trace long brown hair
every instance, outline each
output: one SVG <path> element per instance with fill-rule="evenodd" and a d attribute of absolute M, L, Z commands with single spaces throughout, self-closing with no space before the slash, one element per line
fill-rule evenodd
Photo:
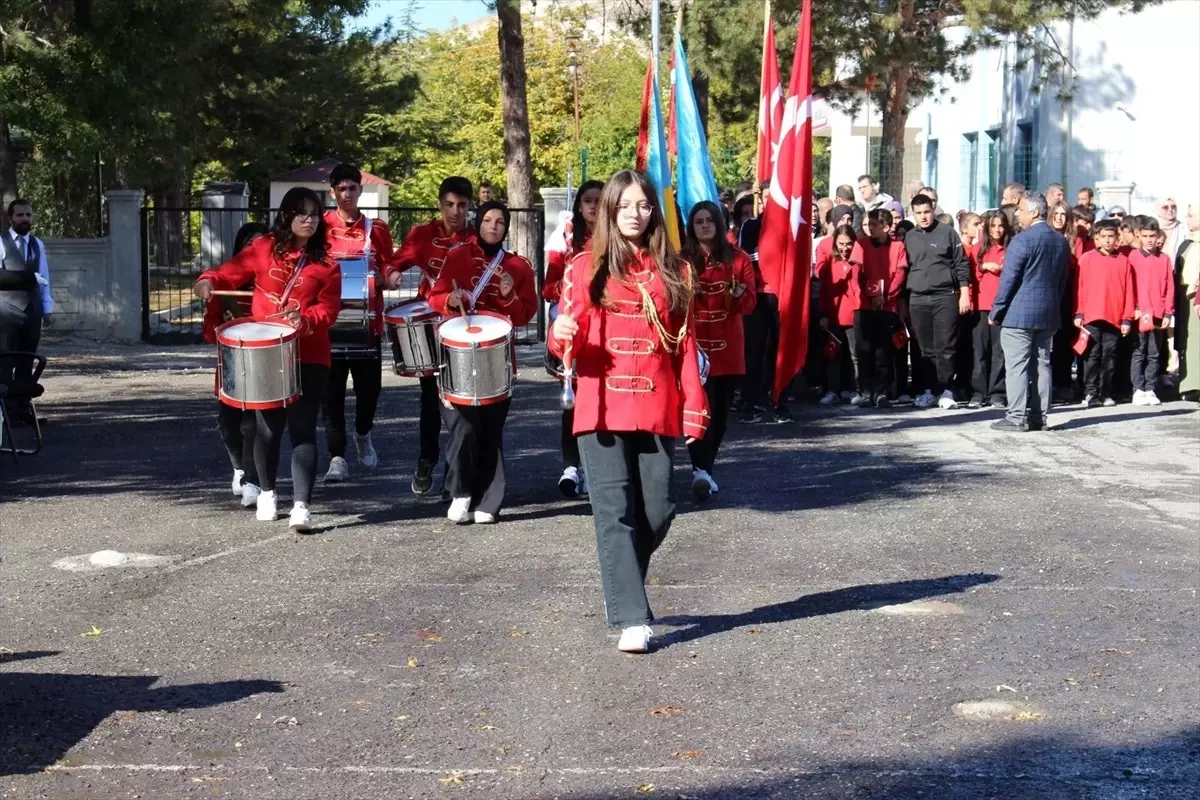
<path fill-rule="evenodd" d="M 733 262 L 733 249 L 724 235 L 728 229 L 723 208 L 712 201 L 701 201 L 694 205 L 688 217 L 686 238 L 683 244 L 683 254 L 691 263 L 697 271 L 702 270 L 704 263 L 703 248 L 696 235 L 694 225 L 696 215 L 702 211 L 708 211 L 716 228 L 716 236 L 710 248 L 710 256 L 713 261 L 728 266 Z"/>
<path fill-rule="evenodd" d="M 615 173 L 605 186 L 601 199 L 592 248 L 592 276 L 589 289 L 590 300 L 597 305 L 606 304 L 606 289 L 609 278 L 624 279 L 630 266 L 634 264 L 639 249 L 645 249 L 658 271 L 667 293 L 670 311 L 679 314 L 686 313 L 692 300 L 692 290 L 689 278 L 689 268 L 668 240 L 662 211 L 656 203 L 657 192 L 645 174 L 627 169 Z M 639 243 L 630 242 L 620 232 L 617 221 L 621 196 L 626 189 L 635 185 L 641 188 L 651 206 L 651 216 Z"/>
<path fill-rule="evenodd" d="M 1074 247 L 1076 237 L 1076 233 L 1072 208 L 1064 201 L 1060 201 L 1048 207 L 1046 218 L 1046 223 L 1054 230 L 1051 220 L 1054 212 L 1060 210 L 1064 212 L 1066 216 L 1065 227 L 1063 231 L 1056 231 L 1065 237 L 1072 248 Z"/>

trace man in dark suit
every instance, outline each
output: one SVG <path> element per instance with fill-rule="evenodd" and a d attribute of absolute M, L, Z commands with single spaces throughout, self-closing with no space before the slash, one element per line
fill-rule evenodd
<path fill-rule="evenodd" d="M 1006 252 L 1000 283 L 989 319 L 991 324 L 1002 326 L 1001 343 L 1005 360 L 1008 407 L 1006 418 L 993 424 L 992 428 L 1009 431 L 1041 430 L 1048 427 L 1048 413 L 1051 401 L 1051 346 L 1055 332 L 1061 325 L 1061 306 L 1068 280 L 1070 249 L 1066 239 L 1046 224 L 1047 204 L 1043 194 L 1025 192 L 1016 212 L 1022 231 L 1012 241 Z M 1036 378 L 1031 372 L 1034 358 L 1037 363 Z"/>

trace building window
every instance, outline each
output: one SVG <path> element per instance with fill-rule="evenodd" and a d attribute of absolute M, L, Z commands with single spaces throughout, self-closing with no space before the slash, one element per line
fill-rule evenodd
<path fill-rule="evenodd" d="M 1032 190 L 1036 183 L 1034 143 L 1033 136 L 1033 128 L 1031 123 L 1019 123 L 1017 127 L 1017 139 L 1014 151 L 1014 181 L 1022 183 L 1028 188 Z"/>
<path fill-rule="evenodd" d="M 973 208 L 976 202 L 978 187 L 979 159 L 979 142 L 977 133 L 965 133 L 963 137 L 960 167 L 960 201 L 966 208 Z"/>
<path fill-rule="evenodd" d="M 986 146 L 987 169 L 985 177 L 984 196 L 989 208 L 999 207 L 1000 191 L 999 169 L 1000 153 L 1000 132 L 997 128 L 986 132 L 985 142 Z"/>
<path fill-rule="evenodd" d="M 925 184 L 937 189 L 938 171 L 938 147 L 939 143 L 937 139 L 931 139 L 926 142 L 925 161 Z"/>

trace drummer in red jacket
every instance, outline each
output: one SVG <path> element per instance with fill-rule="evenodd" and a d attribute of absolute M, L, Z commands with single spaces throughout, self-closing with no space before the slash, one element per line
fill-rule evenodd
<path fill-rule="evenodd" d="M 289 524 L 292 530 L 306 533 L 312 530 L 311 500 L 316 468 L 316 434 L 317 420 L 325 393 L 331 361 L 329 331 L 340 310 L 341 281 L 338 263 L 329 256 L 320 200 L 313 190 L 296 186 L 284 195 L 270 234 L 259 239 L 220 267 L 202 273 L 194 287 L 195 294 L 207 303 L 215 290 L 233 290 L 253 280 L 252 314 L 255 319 L 284 321 L 297 329 L 302 394 L 298 401 L 286 407 L 258 411 L 258 426 L 254 457 L 262 491 L 257 498 L 257 519 L 267 521 L 277 518 L 276 477 L 285 425 L 292 445 L 292 476 L 295 498 Z"/>
<path fill-rule="evenodd" d="M 450 253 L 429 293 L 428 302 L 434 310 L 446 316 L 483 311 L 493 312 L 506 316 L 514 329 L 528 323 L 536 313 L 538 302 L 533 269 L 527 259 L 503 249 L 502 244 L 509 229 L 510 215 L 506 206 L 498 201 L 487 201 L 476 212 L 477 240 Z M 444 404 L 443 414 L 448 430 L 446 487 L 452 498 L 447 517 L 455 523 L 473 522 L 484 524 L 497 522 L 506 486 L 503 459 L 503 429 L 512 398 L 507 397 L 498 403 L 478 406 Z"/>
<path fill-rule="evenodd" d="M 418 298 L 426 299 L 450 251 L 476 240 L 476 231 L 468 225 L 468 211 L 473 194 L 471 182 L 464 177 L 452 176 L 443 180 L 439 186 L 438 201 L 440 214 L 439 218 L 412 228 L 387 269 L 384 281 L 390 290 L 401 287 L 403 273 L 415 268 L 420 271 Z M 440 404 L 436 376 L 420 377 L 420 450 L 411 487 L 414 494 L 423 495 L 429 492 L 439 454 L 439 438 L 441 426 Z"/>
<path fill-rule="evenodd" d="M 625 652 L 648 653 L 653 617 L 644 586 L 651 556 L 666 537 L 675 509 L 671 478 L 675 439 L 685 435 L 689 446 L 703 438 L 709 423 L 707 400 L 700 379 L 698 357 L 690 311 L 694 287 L 689 268 L 669 244 L 654 187 L 642 173 L 622 169 L 609 180 L 603 192 L 592 250 L 576 257 L 566 268 L 561 311 L 552 329 L 552 351 L 574 364 L 578 382 L 575 428 L 588 477 L 608 623 L 623 629 L 617 648 Z"/>
<path fill-rule="evenodd" d="M 572 219 L 566 228 L 563 247 L 548 250 L 548 264 L 542 291 L 542 299 L 552 304 L 552 319 L 557 313 L 561 295 L 562 279 L 568 262 L 578 254 L 588 249 L 595 230 L 599 201 L 604 185 L 602 181 L 590 180 L 581 184 L 574 198 Z M 561 444 L 564 466 L 564 470 L 558 482 L 559 489 L 567 498 L 572 499 L 587 493 L 586 476 L 582 469 L 578 443 L 573 432 L 574 418 L 574 408 L 562 410 L 561 427 Z"/>
<path fill-rule="evenodd" d="M 709 361 L 709 375 L 704 386 L 712 419 L 703 439 L 689 447 L 693 470 L 692 488 L 695 496 L 702 500 L 720 489 L 712 475 L 716 456 L 726 431 L 727 418 L 734 391 L 745 374 L 744 317 L 753 311 L 756 303 L 755 276 L 750 256 L 730 245 L 724 234 L 724 215 L 720 206 L 709 200 L 694 205 L 689 215 L 684 253 L 695 273 L 694 325 L 698 347 L 706 353 Z"/>

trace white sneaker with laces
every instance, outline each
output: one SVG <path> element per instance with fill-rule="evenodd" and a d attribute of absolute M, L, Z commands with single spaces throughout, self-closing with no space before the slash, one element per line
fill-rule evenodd
<path fill-rule="evenodd" d="M 647 625 L 629 626 L 623 630 L 618 643 L 618 650 L 629 653 L 649 653 L 649 644 L 654 631 Z"/>
<path fill-rule="evenodd" d="M 348 476 L 348 464 L 345 458 L 336 456 L 331 459 L 329 467 L 325 477 L 325 482 L 343 482 Z"/>
<path fill-rule="evenodd" d="M 928 389 L 913 401 L 914 407 L 922 409 L 926 409 L 936 405 L 937 401 Z"/>
<path fill-rule="evenodd" d="M 363 436 L 355 435 L 355 443 L 359 463 L 364 467 L 368 469 L 373 469 L 377 467 L 378 463 L 378 457 L 376 451 L 373 446 L 370 433 Z"/>
<path fill-rule="evenodd" d="M 276 493 L 273 491 L 261 491 L 256 502 L 256 519 L 260 521 L 274 521 L 277 517 L 277 510 Z"/>
<path fill-rule="evenodd" d="M 451 521 L 457 524 L 468 522 L 471 518 L 470 506 L 471 498 L 467 497 L 453 498 L 446 517 Z"/>
<path fill-rule="evenodd" d="M 937 404 L 940 409 L 949 410 L 957 409 L 959 405 L 953 394 L 950 390 L 945 390 L 937 402 Z"/>
<path fill-rule="evenodd" d="M 558 487 L 563 495 L 569 499 L 575 499 L 580 493 L 580 489 L 581 479 L 579 470 L 576 467 L 568 466 L 564 470 L 558 482 Z"/>
<path fill-rule="evenodd" d="M 708 498 L 712 491 L 712 487 L 711 478 L 706 470 L 694 469 L 692 475 L 693 482 L 692 487 L 693 495 L 700 500 L 704 500 Z"/>
<path fill-rule="evenodd" d="M 869 402 L 869 396 L 856 392 L 851 396 L 850 404 L 854 407 L 861 407 Z"/>
<path fill-rule="evenodd" d="M 247 508 L 256 507 L 258 498 L 262 492 L 259 487 L 250 483 L 244 483 L 243 487 L 241 503 L 243 507 Z"/>
<path fill-rule="evenodd" d="M 309 533 L 312 529 L 312 515 L 310 509 L 306 506 L 299 502 L 296 502 L 291 512 L 289 520 L 289 526 L 292 531 L 300 533 Z"/>
<path fill-rule="evenodd" d="M 244 470 L 237 469 L 233 471 L 232 483 L 231 486 L 233 495 L 239 497 L 243 496 L 243 487 L 242 483 L 244 476 Z"/>
<path fill-rule="evenodd" d="M 474 522 L 477 524 L 493 524 L 497 522 L 497 518 L 496 515 L 484 511 L 476 510 L 474 513 Z"/>
<path fill-rule="evenodd" d="M 819 401 L 820 404 L 826 406 L 837 404 L 840 399 L 836 393 L 832 392 L 827 392 Z"/>
<path fill-rule="evenodd" d="M 1143 396 L 1148 406 L 1158 406 L 1162 404 L 1162 401 L 1158 398 L 1156 393 L 1152 390 L 1147 390 Z"/>
<path fill-rule="evenodd" d="M 1147 406 L 1151 404 L 1146 396 L 1146 392 L 1142 390 L 1135 390 L 1132 399 L 1132 405 L 1139 406 Z"/>

